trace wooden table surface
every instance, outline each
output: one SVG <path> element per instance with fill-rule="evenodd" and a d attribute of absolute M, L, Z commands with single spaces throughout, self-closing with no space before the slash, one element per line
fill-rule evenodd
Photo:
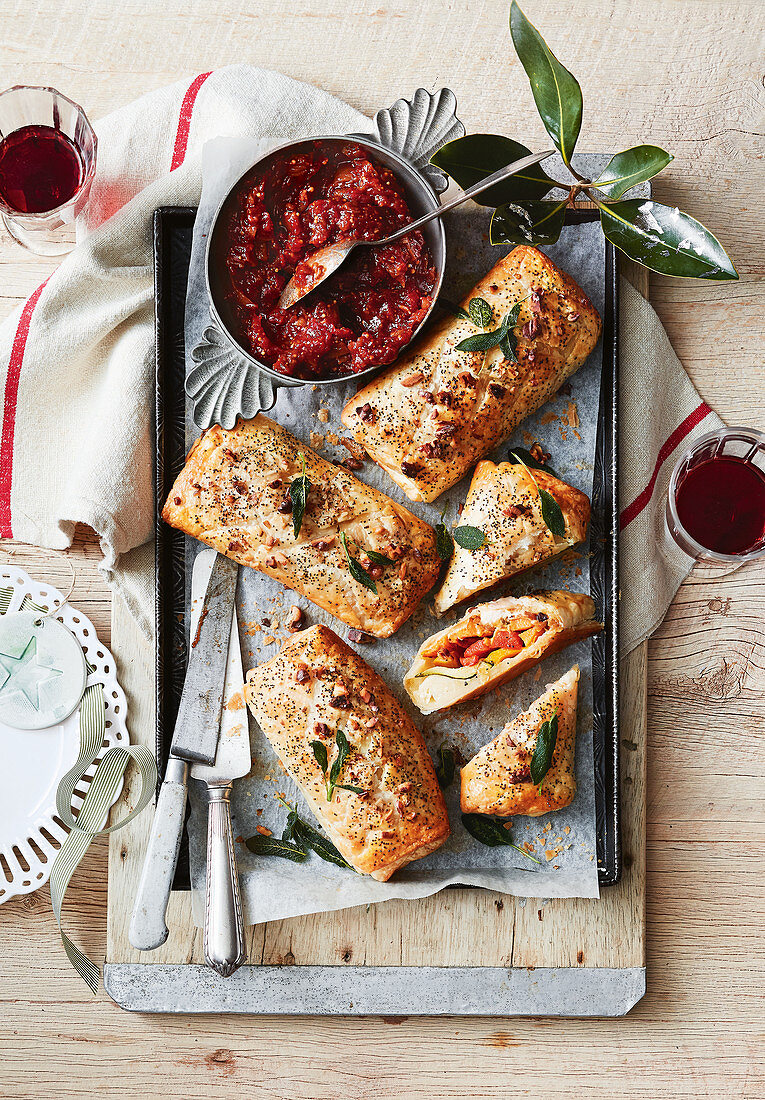
<path fill-rule="evenodd" d="M 68 1097 L 261 1097 L 265 1100 L 471 1098 L 517 1096 L 762 1098 L 763 848 L 762 724 L 765 717 L 765 565 L 760 563 L 714 584 L 690 580 L 683 586 L 649 649 L 648 834 L 648 994 L 625 1020 L 333 1019 L 148 1017 L 125 1015 L 102 992 L 95 1000 L 70 968 L 60 944 L 47 889 L 0 907 L 0 1096 L 40 1100 Z M 657 199 L 686 208 L 719 235 L 739 268 L 740 282 L 720 285 L 652 278 L 650 295 L 682 360 L 700 391 L 726 421 L 763 427 L 765 407 L 765 291 L 763 151 L 765 25 L 750 0 L 526 0 L 525 9 L 584 87 L 583 150 L 607 151 L 650 140 L 671 150 L 676 159 L 655 184 Z M 452 86 L 469 130 L 506 132 L 535 147 L 544 139 L 524 75 L 508 41 L 506 1 L 402 0 L 265 0 L 237 6 L 230 1 L 76 0 L 23 4 L 0 0 L 0 86 L 31 83 L 57 85 L 96 118 L 152 88 L 236 61 L 247 61 L 325 87 L 368 113 L 419 86 Z M 66 588 L 69 559 L 78 573 L 72 601 L 93 619 L 104 642 L 110 641 L 110 595 L 96 572 L 100 550 L 84 531 L 67 555 L 14 544 L 0 549 L 32 574 Z M 98 841 L 72 884 L 66 921 L 76 941 L 96 958 L 104 957 L 107 843 Z M 24 252 L 0 237 L 0 316 L 10 311 L 40 283 L 54 265 Z"/>

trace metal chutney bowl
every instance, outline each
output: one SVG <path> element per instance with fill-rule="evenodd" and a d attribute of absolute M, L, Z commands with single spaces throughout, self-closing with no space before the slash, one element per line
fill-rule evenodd
<path fill-rule="evenodd" d="M 323 379 L 299 379 L 282 374 L 255 357 L 239 343 L 224 319 L 222 284 L 217 241 L 224 221 L 222 214 L 245 176 L 286 150 L 298 153 L 319 143 L 334 144 L 352 141 L 363 147 L 371 157 L 390 169 L 402 183 L 413 220 L 436 208 L 448 182 L 442 172 L 429 163 L 430 157 L 441 145 L 462 135 L 465 129 L 455 116 L 456 100 L 448 88 L 433 94 L 420 88 L 411 101 L 401 100 L 375 116 L 375 134 L 312 137 L 284 143 L 253 161 L 239 176 L 217 208 L 208 233 L 205 260 L 205 276 L 211 323 L 190 355 L 194 364 L 186 379 L 186 392 L 193 405 L 193 420 L 202 430 L 216 423 L 230 430 L 238 417 L 248 419 L 273 407 L 279 388 L 312 385 L 330 386 L 364 379 L 384 368 L 379 364 L 359 372 Z M 429 319 L 441 288 L 446 260 L 446 238 L 440 218 L 422 228 L 437 276 L 430 308 L 400 355 Z"/>

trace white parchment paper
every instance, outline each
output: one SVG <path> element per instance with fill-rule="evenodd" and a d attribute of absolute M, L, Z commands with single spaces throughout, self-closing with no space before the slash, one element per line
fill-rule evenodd
<path fill-rule="evenodd" d="M 530 847 L 541 866 L 509 847 L 489 848 L 471 838 L 460 819 L 458 777 L 445 793 L 453 833 L 443 848 L 397 873 L 387 884 L 326 863 L 313 854 L 305 864 L 251 854 L 241 843 L 236 845 L 246 920 L 255 923 L 398 898 L 423 897 L 455 884 L 485 887 L 517 896 L 550 897 L 598 897 L 592 733 L 591 640 L 585 640 L 546 660 L 539 668 L 489 695 L 440 715 L 423 717 L 410 702 L 401 681 L 421 641 L 460 615 L 453 611 L 440 621 L 433 614 L 431 592 L 408 622 L 391 639 L 353 647 L 378 671 L 421 728 L 433 755 L 444 741 L 468 759 L 576 662 L 581 669 L 576 757 L 577 793 L 571 807 L 541 818 L 514 818 L 513 842 Z M 513 445 L 529 447 L 536 439 L 552 454 L 551 466 L 568 482 L 591 496 L 602 357 L 600 344 L 562 393 L 522 424 L 490 457 L 502 461 Z M 215 210 L 234 181 L 268 146 L 259 140 L 220 138 L 204 147 L 202 196 L 195 227 L 186 309 L 186 361 L 209 320 L 204 274 L 205 239 Z M 273 580 L 245 567 L 240 572 L 237 600 L 244 671 L 276 654 L 289 636 L 285 626 L 291 604 L 303 607 L 306 625 L 323 621 L 347 641 L 348 627 Z M 260 824 L 280 836 L 287 815 L 274 796 L 281 791 L 312 824 L 313 816 L 253 719 L 249 718 L 253 766 L 249 775 L 235 784 L 232 809 L 235 837 L 248 838 Z M 358 386 L 352 381 L 333 387 L 282 388 L 270 416 L 330 460 L 341 462 L 349 454 L 338 439 L 346 434 L 339 413 Z M 448 260 L 443 293 L 457 302 L 506 250 L 488 244 L 489 211 L 469 203 L 446 218 Z M 544 250 L 583 287 L 602 315 L 605 295 L 603 238 L 596 223 L 565 228 L 559 243 Z M 589 547 L 583 546 L 506 584 L 488 597 L 561 587 L 589 592 Z M 376 464 L 368 461 L 357 475 L 435 525 L 445 503 L 452 523 L 467 492 L 469 476 L 432 505 L 412 504 Z M 201 924 L 204 887 L 206 810 L 192 782 L 189 835 L 194 917 Z M 187 554 L 189 567 L 201 544 L 188 540 Z M 187 424 L 189 446 L 199 433 L 189 418 Z"/>

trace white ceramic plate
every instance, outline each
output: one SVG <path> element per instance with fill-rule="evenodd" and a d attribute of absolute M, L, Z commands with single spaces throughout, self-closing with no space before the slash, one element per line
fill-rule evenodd
<path fill-rule="evenodd" d="M 78 706 L 72 715 L 60 723 L 45 730 L 22 731 L 0 724 L 0 904 L 15 896 L 36 890 L 48 881 L 56 855 L 68 832 L 56 813 L 55 799 L 59 781 L 77 760 L 79 746 L 79 710 Z M 67 604 L 55 617 L 69 628 L 79 640 L 88 662 L 96 670 L 88 675 L 87 684 L 100 683 L 104 686 L 106 713 L 104 751 L 113 745 L 130 743 L 126 723 L 126 699 L 117 681 L 114 657 L 100 643 L 90 619 Z M 13 588 L 7 612 L 19 610 L 26 595 L 44 608 L 61 602 L 62 594 L 52 586 L 39 584 L 17 567 L 9 565 L 0 568 L 0 589 Z M 76 789 L 73 807 L 78 809 L 87 791 L 87 779 Z M 92 777 L 100 761 L 100 755 L 86 774 Z M 122 789 L 121 784 L 115 796 L 116 801 Z"/>

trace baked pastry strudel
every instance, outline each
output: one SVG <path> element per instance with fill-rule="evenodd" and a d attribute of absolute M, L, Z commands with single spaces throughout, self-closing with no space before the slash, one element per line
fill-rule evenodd
<path fill-rule="evenodd" d="M 449 317 L 423 336 L 391 366 L 360 390 L 344 409 L 341 419 L 372 458 L 389 473 L 411 500 L 432 501 L 460 479 L 526 417 L 542 406 L 584 362 L 598 341 L 602 324 L 595 308 L 577 283 L 535 247 L 519 246 L 498 262 L 462 302 L 466 309 L 471 298 L 480 298 L 492 308 L 494 332 L 517 304 L 520 313 L 510 336 L 514 351 L 502 340 L 485 351 L 458 350 L 457 344 L 482 332 L 468 319 Z"/>
<path fill-rule="evenodd" d="M 316 817 L 345 859 L 358 871 L 384 882 L 403 865 L 425 856 L 442 845 L 450 831 L 444 799 L 422 736 L 382 679 L 326 626 L 317 625 L 294 636 L 277 656 L 248 672 L 245 691 L 249 708 L 283 764 L 308 801 Z"/>

